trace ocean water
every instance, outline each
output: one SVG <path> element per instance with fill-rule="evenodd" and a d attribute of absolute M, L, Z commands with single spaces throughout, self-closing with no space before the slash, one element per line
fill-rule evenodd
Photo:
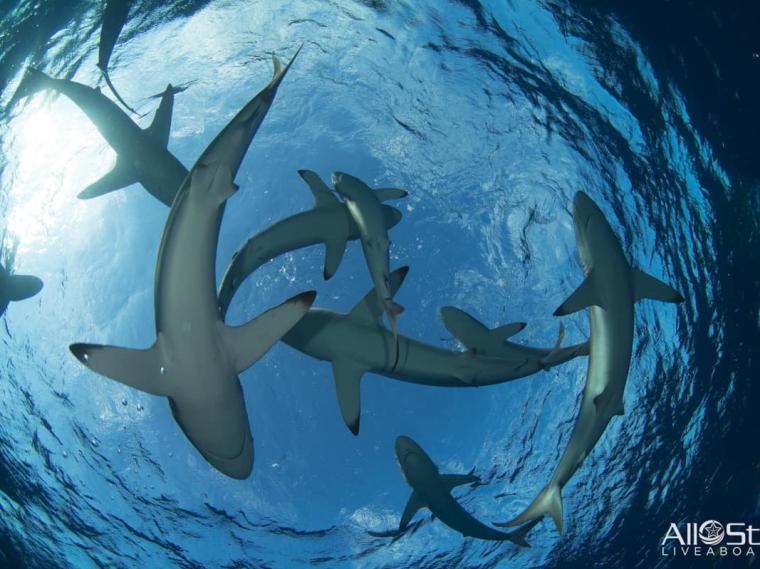
<path fill-rule="evenodd" d="M 101 3 L 24 1 L 2 4 L 0 44 L 0 230 L 17 272 L 36 274 L 46 283 L 38 297 L 8 307 L 0 331 L 0 567 L 638 567 L 748 567 L 752 557 L 663 556 L 660 544 L 671 522 L 759 523 L 760 465 L 757 358 L 760 335 L 756 101 L 760 56 L 752 44 L 753 14 L 689 3 L 599 8 L 574 2 L 217 1 L 135 2 L 111 61 L 111 77 L 125 100 L 149 114 L 167 83 L 194 82 L 176 100 L 169 148 L 187 167 L 245 102 L 269 81 L 272 51 L 287 59 L 303 45 L 236 177 L 241 188 L 226 207 L 218 249 L 217 275 L 249 236 L 282 218 L 312 207 L 312 198 L 296 170 L 310 168 L 326 179 L 335 169 L 355 174 L 372 185 L 405 187 L 410 197 L 397 203 L 405 218 L 391 232 L 391 265 L 412 267 L 396 299 L 408 309 L 398 320 L 402 334 L 456 350 L 457 344 L 440 321 L 439 307 L 455 304 L 491 326 L 526 320 L 517 342 L 552 347 L 560 324 L 551 312 L 583 281 L 571 218 L 572 195 L 582 189 L 601 205 L 633 264 L 680 289 L 687 301 L 677 306 L 645 301 L 637 305 L 633 356 L 625 396 L 626 415 L 616 418 L 564 491 L 565 533 L 544 519 L 528 536 L 532 548 L 464 538 L 423 511 L 403 536 L 377 536 L 395 528 L 410 493 L 394 459 L 393 441 L 401 433 L 415 438 L 445 472 L 478 474 L 484 484 L 454 491 L 466 509 L 485 522 L 508 519 L 520 512 L 551 477 L 574 424 L 587 369 L 585 358 L 512 383 L 480 389 L 435 389 L 366 374 L 362 384 L 362 433 L 355 438 L 345 427 L 336 404 L 331 367 L 279 344 L 241 376 L 256 448 L 253 474 L 243 482 L 223 477 L 204 461 L 177 428 L 164 399 L 140 393 L 86 370 L 67 350 L 76 341 L 145 348 L 154 341 L 153 275 L 167 208 L 137 186 L 86 202 L 75 196 L 109 170 L 116 156 L 82 112 L 65 97 L 42 93 L 21 100 L 14 96 L 26 66 L 33 65 L 54 76 L 102 86 L 97 61 Z M 335 278 L 323 283 L 321 246 L 291 252 L 258 269 L 237 293 L 227 321 L 240 324 L 302 290 L 317 289 L 317 305 L 347 312 L 372 287 L 359 246 L 352 242 Z M 588 337 L 588 317 L 582 313 L 563 318 L 567 344 Z"/>

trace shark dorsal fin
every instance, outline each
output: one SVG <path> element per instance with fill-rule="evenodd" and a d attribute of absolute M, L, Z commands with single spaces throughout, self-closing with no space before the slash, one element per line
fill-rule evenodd
<path fill-rule="evenodd" d="M 337 205 L 340 203 L 337 198 L 330 189 L 323 181 L 318 174 L 310 170 L 303 169 L 298 171 L 302 179 L 306 182 L 314 197 L 316 208 L 323 207 L 329 207 Z"/>
<path fill-rule="evenodd" d="M 399 531 L 403 531 L 407 526 L 418 510 L 426 506 L 416 493 L 413 491 L 406 505 L 401 517 L 399 525 Z"/>
<path fill-rule="evenodd" d="M 498 351 L 504 347 L 505 340 L 513 336 L 525 328 L 526 324 L 521 322 L 508 324 L 491 330 L 475 318 L 462 310 L 451 306 L 441 308 L 441 314 L 444 324 L 448 331 L 458 339 L 466 348 L 475 350 L 488 355 L 498 355 Z"/>
<path fill-rule="evenodd" d="M 374 287 L 365 296 L 351 311 L 348 317 L 361 322 L 377 324 L 381 319 L 384 309 L 379 300 Z M 403 282 L 408 272 L 408 267 L 404 266 L 392 272 L 390 276 L 389 289 L 393 297 Z"/>

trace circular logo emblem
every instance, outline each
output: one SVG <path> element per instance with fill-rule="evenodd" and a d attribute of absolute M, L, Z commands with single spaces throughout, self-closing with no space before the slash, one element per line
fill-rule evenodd
<path fill-rule="evenodd" d="M 722 524 L 714 520 L 709 520 L 699 525 L 699 538 L 705 545 L 712 546 L 716 545 L 722 541 L 724 537 L 724 529 Z"/>

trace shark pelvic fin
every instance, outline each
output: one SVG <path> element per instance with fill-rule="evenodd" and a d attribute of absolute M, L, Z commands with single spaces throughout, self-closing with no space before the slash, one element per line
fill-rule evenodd
<path fill-rule="evenodd" d="M 72 344 L 69 348 L 72 353 L 80 362 L 93 371 L 128 386 L 153 395 L 166 396 L 170 395 L 165 377 L 166 371 L 157 345 L 144 350 L 80 343 Z"/>
<path fill-rule="evenodd" d="M 498 352 L 506 340 L 524 329 L 527 325 L 521 322 L 508 324 L 491 330 L 475 318 L 464 311 L 455 307 L 447 306 L 441 309 L 442 319 L 447 330 L 454 336 L 467 348 L 487 354 L 498 356 Z"/>
<path fill-rule="evenodd" d="M 345 423 L 353 434 L 358 436 L 360 425 L 360 386 L 361 378 L 366 369 L 365 369 L 350 361 L 334 361 L 332 365 L 338 403 Z"/>
<path fill-rule="evenodd" d="M 118 156 L 114 167 L 106 174 L 101 178 L 90 185 L 77 195 L 78 198 L 83 200 L 90 199 L 124 188 L 138 182 L 137 177 L 132 166 Z"/>
<path fill-rule="evenodd" d="M 228 353 L 232 360 L 237 373 L 244 371 L 259 359 L 303 317 L 313 303 L 316 296 L 316 291 L 309 291 L 298 295 L 271 309 L 244 325 L 236 327 L 227 326 L 221 323 L 223 341 Z"/>
<path fill-rule="evenodd" d="M 493 525 L 504 527 L 512 527 L 536 520 L 538 520 L 545 515 L 550 515 L 554 522 L 557 531 L 562 535 L 563 527 L 563 509 L 561 493 L 561 488 L 555 484 L 550 484 L 545 487 L 522 514 L 507 522 L 496 523 Z"/>
<path fill-rule="evenodd" d="M 384 311 L 384 307 L 378 299 L 375 289 L 371 289 L 365 296 L 351 311 L 347 317 L 367 323 L 378 323 Z M 396 294 L 408 273 L 409 267 L 405 266 L 394 271 L 390 274 L 389 285 L 389 289 L 392 296 Z"/>
<path fill-rule="evenodd" d="M 298 171 L 299 174 L 309 187 L 315 199 L 315 208 L 335 206 L 339 204 L 337 197 L 317 174 L 310 170 L 303 169 Z"/>
<path fill-rule="evenodd" d="M 399 531 L 404 530 L 414 516 L 421 508 L 426 507 L 417 494 L 413 491 L 406 505 L 401 517 L 399 525 Z"/>
<path fill-rule="evenodd" d="M 449 493 L 454 488 L 461 485 L 470 484 L 480 482 L 480 478 L 478 476 L 471 474 L 462 475 L 456 474 L 444 474 L 440 476 L 443 485 L 448 489 Z"/>
<path fill-rule="evenodd" d="M 605 307 L 603 301 L 594 284 L 593 271 L 591 271 L 581 285 L 555 310 L 554 315 L 559 316 L 570 314 L 591 306 L 597 306 L 604 309 Z"/>
<path fill-rule="evenodd" d="M 43 282 L 38 277 L 27 275 L 10 275 L 3 279 L 6 290 L 5 293 L 9 301 L 20 301 L 34 296 L 40 292 L 43 287 Z"/>
<path fill-rule="evenodd" d="M 635 302 L 642 299 L 649 299 L 672 303 L 679 303 L 685 300 L 683 296 L 677 291 L 665 283 L 646 273 L 637 269 L 632 269 L 632 278 Z"/>
<path fill-rule="evenodd" d="M 384 202 L 390 200 L 401 199 L 409 195 L 406 190 L 395 188 L 378 188 L 374 190 L 375 195 L 380 202 Z"/>

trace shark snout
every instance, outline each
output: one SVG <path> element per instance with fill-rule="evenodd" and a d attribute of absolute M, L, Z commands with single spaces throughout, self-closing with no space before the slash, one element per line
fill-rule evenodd
<path fill-rule="evenodd" d="M 406 436 L 398 436 L 395 442 L 395 450 L 399 463 L 403 465 L 406 458 L 410 455 L 416 455 L 421 453 L 422 451 L 418 444 L 410 438 Z"/>
<path fill-rule="evenodd" d="M 581 227 L 586 227 L 591 218 L 602 214 L 599 208 L 591 198 L 585 193 L 581 191 L 577 191 L 574 197 L 573 204 L 573 217 L 575 225 Z"/>

